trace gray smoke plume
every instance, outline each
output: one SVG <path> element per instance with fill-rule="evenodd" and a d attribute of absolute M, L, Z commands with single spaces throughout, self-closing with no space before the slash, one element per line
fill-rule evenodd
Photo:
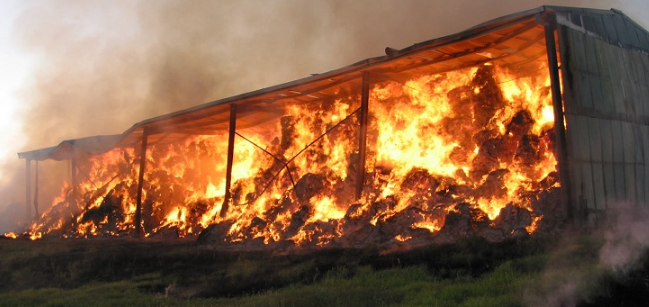
<path fill-rule="evenodd" d="M 610 270 L 616 273 L 623 274 L 629 270 L 634 268 L 643 253 L 649 249 L 649 208 L 634 206 L 627 204 L 623 204 L 611 214 L 612 222 L 607 225 L 604 229 L 604 235 L 605 243 L 599 252 L 599 263 L 601 267 L 606 270 Z"/>
<path fill-rule="evenodd" d="M 575 306 L 580 302 L 590 301 L 599 294 L 604 279 L 609 278 L 624 280 L 628 273 L 637 268 L 643 255 L 649 251 L 649 208 L 643 205 L 619 204 L 607 212 L 604 222 L 588 235 L 580 234 L 576 236 L 568 235 L 566 239 L 561 242 L 548 259 L 545 271 L 541 274 L 541 279 L 535 283 L 535 288 L 527 290 L 526 297 L 528 306 L 570 307 Z"/>
<path fill-rule="evenodd" d="M 385 47 L 405 48 L 415 43 L 451 34 L 500 16 L 553 3 L 564 5 L 608 8 L 618 3 L 609 1 L 498 1 L 407 1 L 340 1 L 334 0 L 311 2 L 295 0 L 253 1 L 124 1 L 120 2 L 60 0 L 55 2 L 23 1 L 24 11 L 14 24 L 15 38 L 26 54 L 36 59 L 35 70 L 25 83 L 21 98 L 26 106 L 21 114 L 24 129 L 25 151 L 55 145 L 64 140 L 94 135 L 121 133 L 138 121 L 226 97 L 293 80 L 345 66 L 365 58 L 382 55 Z M 5 180 L 0 189 L 0 212 L 6 212 L 3 218 L 7 220 L 21 220 L 24 216 L 24 210 L 16 217 L 10 212 L 25 199 L 23 162 L 16 159 L 16 163 L 2 168 Z M 5 220 L 0 220 L 0 232 L 11 228 Z M 41 212 L 50 205 L 43 196 Z M 57 194 L 43 187 L 43 193 Z"/>

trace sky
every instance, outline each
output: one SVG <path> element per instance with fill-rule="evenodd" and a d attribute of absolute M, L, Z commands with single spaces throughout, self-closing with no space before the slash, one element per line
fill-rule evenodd
<path fill-rule="evenodd" d="M 312 1 L 288 0 L 192 1 L 84 0 L 0 0 L 0 231 L 7 231 L 24 213 L 24 163 L 15 153 L 56 145 L 63 140 L 95 135 L 121 133 L 138 121 L 212 101 L 343 67 L 367 58 L 384 55 L 384 47 L 404 48 L 416 43 L 455 33 L 495 18 L 546 4 L 607 9 L 615 7 L 649 30 L 649 0 L 566 0 L 562 1 L 476 0 L 445 1 L 439 0 L 334 0 Z"/>
<path fill-rule="evenodd" d="M 26 56 L 21 55 L 21 50 L 16 44 L 12 42 L 12 25 L 14 21 L 18 16 L 20 12 L 20 1 L 8 0 L 3 0 L 0 4 L 0 132 L 0 159 L 16 158 L 15 150 L 25 145 L 17 137 L 21 134 L 20 121 L 17 116 L 17 112 L 20 107 L 21 103 L 17 94 L 33 67 L 34 60 Z"/>

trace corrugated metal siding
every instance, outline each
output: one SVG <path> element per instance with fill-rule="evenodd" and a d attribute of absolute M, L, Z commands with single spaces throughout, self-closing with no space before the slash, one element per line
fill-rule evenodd
<path fill-rule="evenodd" d="M 597 210 L 615 208 L 623 202 L 646 205 L 649 201 L 649 126 L 649 43 L 649 34 L 625 16 L 614 12 L 610 14 L 589 14 L 586 9 L 582 14 L 576 13 L 558 14 L 564 97 L 567 131 L 569 170 L 573 190 L 571 202 L 573 206 L 587 205 L 589 209 Z"/>
<path fill-rule="evenodd" d="M 596 37 L 611 44 L 629 49 L 643 50 L 649 53 L 649 33 L 621 12 L 613 9 L 609 11 L 591 9 L 563 8 L 558 7 L 554 9 L 557 16 L 557 20 L 560 25 L 575 29 L 583 33 L 587 33 L 591 36 Z"/>

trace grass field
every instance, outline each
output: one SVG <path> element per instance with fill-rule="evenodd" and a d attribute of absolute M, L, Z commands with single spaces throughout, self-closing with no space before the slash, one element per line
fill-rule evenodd
<path fill-rule="evenodd" d="M 107 239 L 38 241 L 0 240 L 0 306 L 635 306 L 649 301 L 649 261 L 646 252 L 638 264 L 621 273 L 602 269 L 598 263 L 598 253 L 603 243 L 591 237 L 582 236 L 569 240 L 527 238 L 499 243 L 489 243 L 479 238 L 452 245 L 426 247 L 412 250 L 382 254 L 374 250 L 320 250 L 307 253 L 286 253 L 276 256 L 267 252 L 247 252 L 219 251 L 187 241 L 168 242 L 111 238 Z"/>

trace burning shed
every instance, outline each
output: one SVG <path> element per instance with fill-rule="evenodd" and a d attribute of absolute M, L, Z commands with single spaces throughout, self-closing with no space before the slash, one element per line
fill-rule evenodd
<path fill-rule="evenodd" d="M 20 153 L 30 174 L 31 161 L 50 159 L 70 161 L 70 178 L 53 205 L 29 229 L 33 238 L 48 235 L 71 237 L 135 234 L 149 236 L 185 236 L 202 234 L 201 240 L 229 244 L 236 242 L 258 246 L 278 244 L 346 246 L 353 244 L 412 244 L 449 241 L 475 234 L 495 240 L 551 229 L 566 219 L 580 219 L 590 212 L 614 208 L 621 201 L 645 205 L 649 187 L 647 157 L 649 77 L 649 34 L 620 12 L 546 6 L 496 19 L 451 36 L 419 43 L 401 50 L 386 48 L 386 56 L 368 59 L 333 71 L 209 103 L 139 122 L 122 134 L 66 141 L 55 147 Z M 32 179 L 27 179 L 27 204 L 32 203 Z"/>

